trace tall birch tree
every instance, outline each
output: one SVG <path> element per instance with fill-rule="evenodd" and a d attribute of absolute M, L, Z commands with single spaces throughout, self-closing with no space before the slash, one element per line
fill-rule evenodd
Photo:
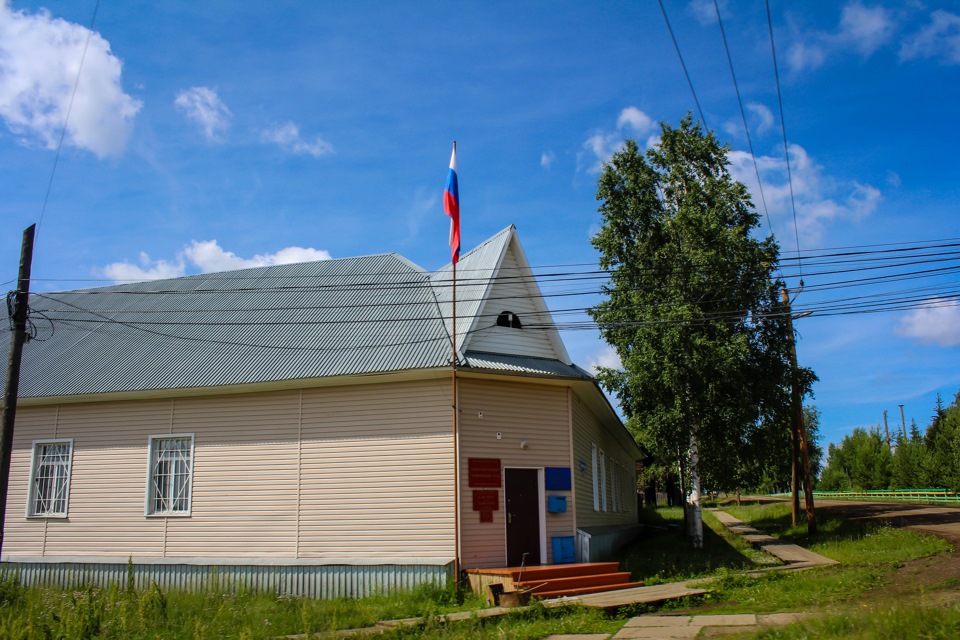
<path fill-rule="evenodd" d="M 641 443 L 659 459 L 677 465 L 687 498 L 688 530 L 695 547 L 703 546 L 699 480 L 706 465 L 720 470 L 738 455 L 761 419 L 762 396 L 784 393 L 789 377 L 784 353 L 776 352 L 786 329 L 777 302 L 779 284 L 773 278 L 779 260 L 775 239 L 754 237 L 759 220 L 746 186 L 731 177 L 726 148 L 710 133 L 705 133 L 689 114 L 675 127 L 663 123 L 659 144 L 643 153 L 632 140 L 605 165 L 597 185 L 603 226 L 591 241 L 600 254 L 600 267 L 609 273 L 610 283 L 604 287 L 605 299 L 590 311 L 604 338 L 617 350 L 623 369 L 602 369 L 598 375 L 601 384 L 619 400 L 629 427 Z"/>

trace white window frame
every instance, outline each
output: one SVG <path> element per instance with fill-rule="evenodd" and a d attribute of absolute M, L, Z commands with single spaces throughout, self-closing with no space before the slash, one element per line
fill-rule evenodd
<path fill-rule="evenodd" d="M 619 488 L 620 484 L 619 469 L 619 463 L 614 459 L 612 462 L 611 476 L 612 484 L 612 510 L 615 512 L 620 512 L 620 499 Z"/>
<path fill-rule="evenodd" d="M 192 486 L 194 471 L 195 449 L 195 438 L 193 433 L 154 435 L 149 436 L 145 504 L 144 511 L 146 517 L 188 517 L 192 515 Z M 158 510 L 156 504 L 157 497 L 155 489 L 155 468 L 157 464 L 158 446 L 159 441 L 189 440 L 189 467 L 187 471 L 185 507 L 176 509 L 172 507 Z"/>
<path fill-rule="evenodd" d="M 621 512 L 629 512 L 629 498 L 628 483 L 629 479 L 626 465 L 621 465 L 620 470 L 620 496 Z"/>
<path fill-rule="evenodd" d="M 626 513 L 630 512 L 630 503 L 631 497 L 629 481 L 629 465 L 625 464 L 621 469 L 621 499 L 622 511 Z"/>
<path fill-rule="evenodd" d="M 36 440 L 32 442 L 32 454 L 26 510 L 26 518 L 67 518 L 69 510 L 69 497 L 72 473 L 72 463 L 74 447 L 74 440 L 70 438 L 60 438 L 56 439 L 48 439 Z M 67 445 L 68 449 L 65 476 L 61 479 L 65 482 L 62 511 L 47 511 L 41 512 L 37 511 L 35 502 L 37 497 L 37 475 L 41 469 L 38 463 L 38 455 L 42 447 L 51 445 Z"/>
<path fill-rule="evenodd" d="M 600 474 L 601 505 L 603 513 L 608 511 L 607 488 L 607 479 L 605 454 L 602 448 L 599 452 Z"/>
<path fill-rule="evenodd" d="M 624 475 L 623 465 L 617 462 L 617 510 L 621 513 L 627 510 L 624 506 L 624 494 L 623 487 L 626 483 L 625 474 Z"/>
<path fill-rule="evenodd" d="M 598 449 L 596 444 L 592 444 L 591 477 L 592 475 L 593 505 L 594 512 L 600 511 L 599 477 L 598 472 Z"/>

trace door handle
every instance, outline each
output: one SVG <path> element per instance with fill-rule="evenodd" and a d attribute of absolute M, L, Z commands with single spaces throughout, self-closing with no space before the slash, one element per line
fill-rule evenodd
<path fill-rule="evenodd" d="M 507 523 L 510 524 L 512 523 L 512 513 L 508 512 L 507 513 L 506 515 L 507 519 Z"/>

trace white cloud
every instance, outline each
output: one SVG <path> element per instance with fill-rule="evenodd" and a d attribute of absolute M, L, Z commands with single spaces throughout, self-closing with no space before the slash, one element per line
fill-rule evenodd
<path fill-rule="evenodd" d="M 752 139 L 769 131 L 773 128 L 774 120 L 773 115 L 769 108 L 759 103 L 746 103 L 745 112 Z M 742 117 L 724 121 L 720 126 L 729 139 L 746 140 L 744 129 L 744 121 Z"/>
<path fill-rule="evenodd" d="M 835 36 L 833 44 L 838 48 L 852 48 L 863 56 L 868 57 L 885 44 L 891 41 L 895 30 L 895 25 L 889 11 L 882 7 L 867 7 L 857 2 L 851 2 L 843 8 L 838 32 Z"/>
<path fill-rule="evenodd" d="M 176 96 L 174 103 L 176 107 L 182 111 L 188 119 L 199 125 L 205 137 L 209 140 L 217 141 L 222 140 L 222 135 L 228 127 L 232 113 L 219 97 L 214 89 L 204 86 L 200 86 L 180 91 Z"/>
<path fill-rule="evenodd" d="M 788 65 L 795 72 L 814 69 L 822 65 L 829 59 L 850 51 L 860 54 L 863 58 L 867 58 L 883 46 L 892 41 L 897 26 L 890 11 L 880 6 L 868 7 L 856 0 L 848 3 L 843 7 L 837 28 L 828 32 L 813 32 L 791 46 L 787 54 Z"/>
<path fill-rule="evenodd" d="M 546 151 L 541 154 L 540 162 L 541 168 L 548 168 L 552 165 L 556 158 L 555 152 L 551 151 Z"/>
<path fill-rule="evenodd" d="M 585 156 L 591 160 L 590 165 L 587 169 L 587 173 L 600 173 L 602 165 L 610 159 L 614 153 L 622 147 L 625 140 L 625 129 L 630 129 L 634 135 L 638 136 L 650 133 L 658 126 L 656 122 L 642 111 L 633 106 L 629 106 L 622 110 L 617 119 L 617 129 L 613 131 L 597 131 L 583 143 L 579 159 L 583 161 Z M 653 134 L 647 140 L 648 149 L 652 140 L 658 140 L 657 134 Z"/>
<path fill-rule="evenodd" d="M 936 10 L 931 15 L 930 24 L 926 26 L 916 34 L 906 39 L 900 49 L 900 60 L 908 60 L 918 58 L 941 58 L 946 62 L 952 64 L 960 64 L 960 16 L 941 10 Z"/>
<path fill-rule="evenodd" d="M 819 244 L 828 228 L 839 223 L 861 221 L 875 210 L 883 195 L 877 188 L 854 181 L 839 180 L 825 174 L 823 167 L 814 161 L 800 145 L 789 145 L 793 194 L 797 215 L 797 226 L 802 244 Z M 773 224 L 781 237 L 793 237 L 793 212 L 786 163 L 784 157 L 757 156 L 757 165 L 763 184 L 763 197 Z M 752 158 L 748 152 L 733 150 L 728 155 L 734 177 L 748 186 L 757 209 L 762 212 L 762 202 Z"/>
<path fill-rule="evenodd" d="M 116 282 L 142 281 L 180 277 L 185 274 L 185 265 L 181 257 L 177 262 L 170 262 L 162 260 L 152 261 L 146 252 L 140 252 L 139 257 L 139 266 L 125 261 L 108 265 L 101 270 L 102 275 Z"/>
<path fill-rule="evenodd" d="M 803 42 L 797 42 L 787 50 L 787 61 L 789 68 L 795 72 L 818 68 L 824 63 L 827 57 L 827 52 L 824 46 L 819 43 Z"/>
<path fill-rule="evenodd" d="M 318 137 L 311 142 L 301 138 L 299 127 L 293 121 L 280 125 L 276 125 L 261 132 L 261 141 L 276 144 L 286 152 L 298 155 L 306 154 L 315 157 L 319 157 L 334 153 L 334 146 Z"/>
<path fill-rule="evenodd" d="M 622 369 L 622 363 L 615 349 L 611 346 L 605 344 L 600 351 L 591 355 L 587 361 L 587 369 L 591 374 L 596 375 L 600 367 L 615 369 Z"/>
<path fill-rule="evenodd" d="M 656 126 L 656 122 L 643 112 L 635 107 L 631 106 L 622 110 L 617 121 L 617 127 L 621 130 L 628 126 L 633 129 L 636 133 L 641 134 L 647 133 Z"/>
<path fill-rule="evenodd" d="M 23 145 L 38 144 L 49 149 L 56 149 L 69 111 L 64 143 L 93 153 L 99 157 L 117 156 L 124 151 L 132 129 L 134 119 L 143 103 L 125 94 L 121 86 L 121 62 L 111 51 L 109 42 L 99 35 L 80 25 L 56 18 L 44 10 L 34 14 L 12 10 L 5 1 L 0 3 L 0 116 Z M 81 57 L 84 65 L 78 83 Z"/>
<path fill-rule="evenodd" d="M 194 266 L 189 271 L 204 273 L 274 265 L 326 260 L 332 258 L 327 251 L 294 246 L 284 248 L 272 254 L 258 254 L 250 258 L 242 258 L 220 247 L 216 240 L 202 241 L 194 240 L 179 253 L 175 261 L 151 260 L 146 253 L 141 252 L 139 256 L 139 265 L 125 261 L 110 264 L 100 270 L 104 276 L 118 282 L 125 281 L 139 281 L 178 277 L 188 274 L 188 264 Z"/>
<path fill-rule="evenodd" d="M 690 0 L 688 7 L 688 11 L 697 21 L 702 26 L 714 26 L 717 22 L 717 17 L 716 8 L 713 0 Z M 728 3 L 727 0 L 720 0 L 718 3 L 721 12 L 726 13 Z"/>
<path fill-rule="evenodd" d="M 760 103 L 747 103 L 746 108 L 758 123 L 756 125 L 756 130 L 758 134 L 762 134 L 772 129 L 774 125 L 774 117 L 772 111 L 767 107 Z"/>
<path fill-rule="evenodd" d="M 896 331 L 899 335 L 917 340 L 925 344 L 933 344 L 944 347 L 955 347 L 960 346 L 960 308 L 955 300 L 927 300 L 929 306 L 911 311 L 899 324 Z"/>
<path fill-rule="evenodd" d="M 282 264 L 286 264 L 330 259 L 330 254 L 325 250 L 318 250 L 310 248 L 292 247 L 287 247 L 273 254 L 258 254 L 248 259 L 241 258 L 232 252 L 222 249 L 215 240 L 199 242 L 192 240 L 190 245 L 184 248 L 183 255 L 203 272 L 222 271 Z"/>
<path fill-rule="evenodd" d="M 607 162 L 612 156 L 623 144 L 623 137 L 615 133 L 603 132 L 596 132 L 585 141 L 582 146 L 583 150 L 582 155 L 586 154 L 588 157 L 592 157 L 591 166 L 587 169 L 588 173 L 600 173 L 603 163 Z"/>
<path fill-rule="evenodd" d="M 435 220 L 434 216 L 442 209 L 439 190 L 434 187 L 429 188 L 419 187 L 415 192 L 407 212 L 406 219 L 408 233 L 405 240 L 409 242 L 417 239 L 421 228 L 424 222 L 429 219 Z"/>

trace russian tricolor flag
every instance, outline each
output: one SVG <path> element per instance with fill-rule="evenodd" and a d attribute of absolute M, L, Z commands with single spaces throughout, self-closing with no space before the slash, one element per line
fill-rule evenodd
<path fill-rule="evenodd" d="M 444 195 L 444 203 L 445 213 L 451 218 L 450 235 L 450 244 L 452 251 L 452 263 L 455 264 L 459 261 L 461 245 L 460 238 L 460 211 L 457 174 L 456 169 L 456 142 L 454 142 Z"/>

